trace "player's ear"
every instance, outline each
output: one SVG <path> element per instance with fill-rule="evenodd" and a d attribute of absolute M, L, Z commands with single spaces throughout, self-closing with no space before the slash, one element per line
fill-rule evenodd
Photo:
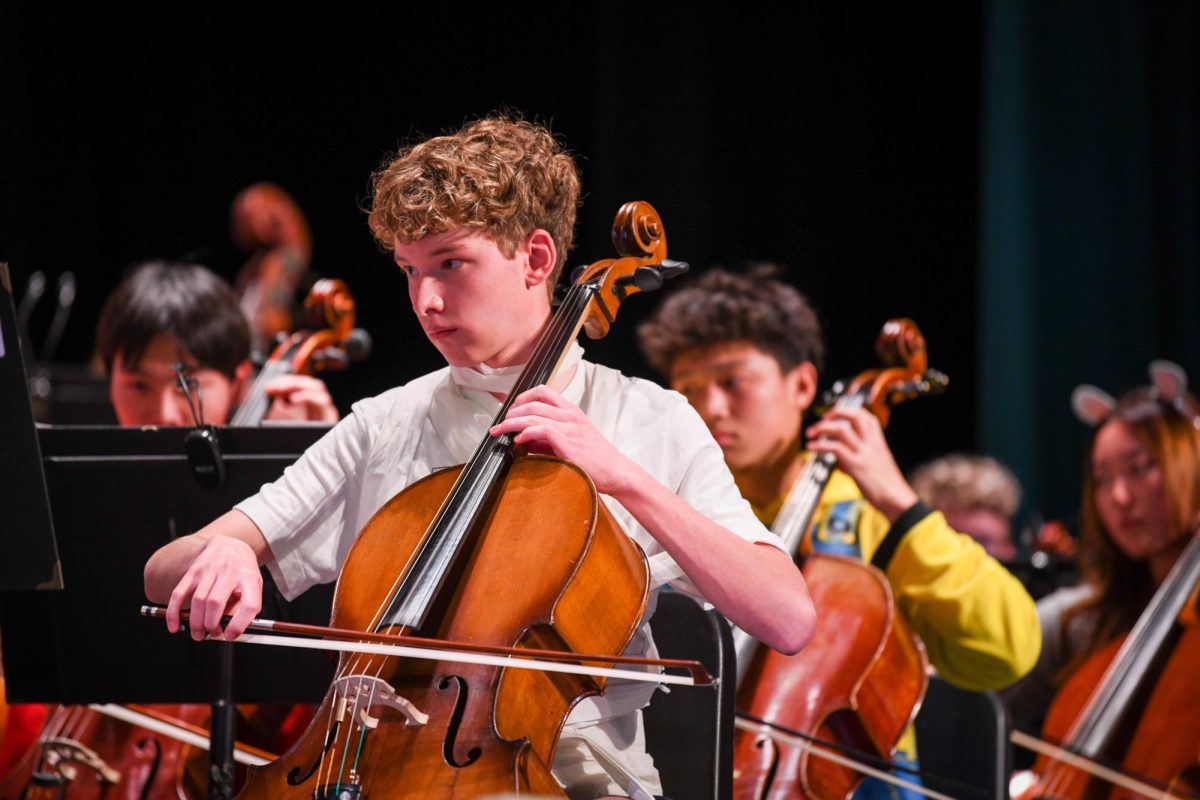
<path fill-rule="evenodd" d="M 808 409 L 812 404 L 816 395 L 818 377 L 816 367 L 810 362 L 806 361 L 797 365 L 785 374 L 785 380 L 790 390 L 790 394 L 798 409 L 802 412 Z"/>
<path fill-rule="evenodd" d="M 245 400 L 245 395 L 252 380 L 250 380 L 253 369 L 252 362 L 248 359 L 244 359 L 235 369 L 233 380 L 232 392 L 233 396 L 239 404 Z"/>
<path fill-rule="evenodd" d="M 526 256 L 526 285 L 531 287 L 543 284 L 548 280 L 553 273 L 557 258 L 557 250 L 552 236 L 547 231 L 539 228 L 530 233 L 523 243 L 521 249 Z"/>

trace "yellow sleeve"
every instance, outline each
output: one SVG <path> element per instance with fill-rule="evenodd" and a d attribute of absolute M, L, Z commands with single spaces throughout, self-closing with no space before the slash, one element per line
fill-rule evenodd
<path fill-rule="evenodd" d="M 946 680 L 962 688 L 977 691 L 997 690 L 1013 683 L 1033 669 L 1041 649 L 1041 631 L 1034 602 L 1020 582 L 973 539 L 952 529 L 940 512 L 933 512 L 912 526 L 902 538 L 886 570 L 900 608 L 926 646 L 931 663 Z M 868 561 L 891 527 L 882 513 L 864 503 L 859 532 L 864 554 Z"/>
<path fill-rule="evenodd" d="M 975 691 L 997 690 L 1011 684 L 1033 669 L 1041 649 L 1041 631 L 1034 602 L 1019 581 L 970 537 L 952 530 L 940 512 L 933 512 L 913 525 L 902 538 L 886 570 L 897 604 L 924 644 L 932 664 L 945 679 L 962 688 Z M 858 538 L 864 560 L 869 562 L 892 526 L 882 513 L 863 501 L 858 516 Z M 836 473 L 821 501 L 818 517 L 823 518 L 827 505 L 861 495 L 845 473 Z"/>

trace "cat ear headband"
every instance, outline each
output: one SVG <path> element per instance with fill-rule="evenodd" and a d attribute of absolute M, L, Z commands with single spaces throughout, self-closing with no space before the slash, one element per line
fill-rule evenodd
<path fill-rule="evenodd" d="M 1182 413 L 1192 415 L 1186 404 L 1187 376 L 1183 369 L 1175 363 L 1164 360 L 1157 360 L 1150 363 L 1149 370 L 1153 395 L 1160 401 L 1173 406 Z M 1105 421 L 1116 406 L 1116 401 L 1111 395 L 1092 385 L 1085 384 L 1076 387 L 1072 394 L 1071 401 L 1072 409 L 1079 420 L 1090 427 L 1097 427 Z"/>

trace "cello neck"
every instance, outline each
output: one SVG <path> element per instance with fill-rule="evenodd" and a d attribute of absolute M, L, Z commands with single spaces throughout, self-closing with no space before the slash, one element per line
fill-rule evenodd
<path fill-rule="evenodd" d="M 493 420 L 493 425 L 503 421 L 516 397 L 532 388 L 549 383 L 556 374 L 577 336 L 587 315 L 589 306 L 599 287 L 598 280 L 586 283 L 572 285 L 562 303 L 552 317 L 541 335 L 533 353 Z M 481 443 L 471 461 L 488 447 L 493 440 L 500 441 L 511 450 L 511 440 L 507 436 L 497 437 L 487 436 Z"/>
<path fill-rule="evenodd" d="M 266 363 L 253 382 L 244 401 L 238 408 L 228 425 L 235 427 L 257 427 L 261 425 L 270 407 L 270 400 L 264 389 L 266 383 L 277 376 L 289 374 L 293 371 L 290 362 L 273 360 Z"/>
<path fill-rule="evenodd" d="M 1117 730 L 1124 715 L 1147 680 L 1151 680 L 1155 663 L 1173 638 L 1176 622 L 1200 577 L 1200 536 L 1193 535 L 1191 540 L 1125 640 L 1110 666 L 1068 735 L 1067 742 L 1068 748 L 1091 759 L 1101 756 Z"/>
<path fill-rule="evenodd" d="M 780 536 L 793 558 L 799 555 L 801 543 L 811 523 L 821 496 L 828 483 L 837 464 L 836 456 L 826 453 L 811 457 L 794 483 L 772 527 L 773 531 Z M 862 394 L 855 393 L 839 397 L 834 406 L 840 408 L 854 408 L 863 406 Z"/>

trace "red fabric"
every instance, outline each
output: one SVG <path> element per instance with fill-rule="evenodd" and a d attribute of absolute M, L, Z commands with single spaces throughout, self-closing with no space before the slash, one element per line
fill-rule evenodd
<path fill-rule="evenodd" d="M 17 704 L 9 706 L 6 728 L 3 732 L 3 739 L 0 743 L 0 776 L 6 775 L 34 743 L 46 720 L 46 706 L 39 704 Z"/>
<path fill-rule="evenodd" d="M 315 715 L 318 707 L 314 705 L 303 704 L 294 706 L 279 726 L 276 737 L 277 754 L 284 754 L 300 738 Z"/>

